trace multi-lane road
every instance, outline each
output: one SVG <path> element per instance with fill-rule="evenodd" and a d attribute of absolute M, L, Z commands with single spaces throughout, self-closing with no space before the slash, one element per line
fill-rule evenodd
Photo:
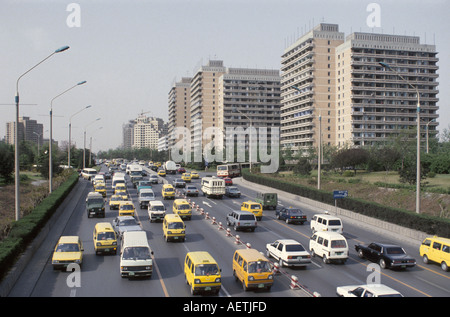
<path fill-rule="evenodd" d="M 218 297 L 310 297 L 313 293 L 326 297 L 336 297 L 336 286 L 366 284 L 375 275 L 368 268 L 369 262 L 358 257 L 354 249 L 355 244 L 386 240 L 403 246 L 407 253 L 417 258 L 417 264 L 414 268 L 405 270 L 381 270 L 379 281 L 402 293 L 405 297 L 450 297 L 450 273 L 441 271 L 439 266 L 423 264 L 418 253 L 420 242 L 406 240 L 380 231 L 344 218 L 344 235 L 349 243 L 350 257 L 345 264 L 324 264 L 319 257 L 312 258 L 312 263 L 305 269 L 281 268 L 280 273 L 275 276 L 274 284 L 270 291 L 244 291 L 240 283 L 236 282 L 232 274 L 232 255 L 237 248 L 247 248 L 246 243 L 265 254 L 265 245 L 278 239 L 284 238 L 295 239 L 308 248 L 311 232 L 308 221 L 318 210 L 291 200 L 287 196 L 279 195 L 279 206 L 301 206 L 309 219 L 304 225 L 293 225 L 277 220 L 273 210 L 265 210 L 263 218 L 255 232 L 236 232 L 231 228 L 231 237 L 226 230 L 226 214 L 235 209 L 240 209 L 240 205 L 243 201 L 254 198 L 258 187 L 247 184 L 238 179 L 233 180 L 243 194 L 240 198 L 209 199 L 201 195 L 190 199 L 205 211 L 203 215 L 194 207 L 192 219 L 186 222 L 186 242 L 166 242 L 163 237 L 161 222 L 150 223 L 146 209 L 139 209 L 136 190 L 128 180 L 129 193 L 136 207 L 138 221 L 147 233 L 150 245 L 154 253 L 154 272 L 151 279 L 128 280 L 120 277 L 119 266 L 119 255 L 95 255 L 92 236 L 95 223 L 107 221 L 111 222 L 117 215 L 117 211 L 110 211 L 106 205 L 106 218 L 87 218 L 85 210 L 85 197 L 92 188 L 91 182 L 80 179 L 78 184 L 66 200 L 64 210 L 10 292 L 9 296 L 67 297 L 71 296 L 82 297 L 110 296 L 131 297 L 191 297 L 190 291 L 184 280 L 183 261 L 187 251 L 207 251 L 215 258 L 222 270 L 222 288 Z M 84 243 L 84 256 L 82 269 L 79 278 L 80 284 L 74 286 L 68 280 L 72 276 L 67 272 L 54 271 L 51 264 L 52 251 L 60 235 L 79 235 Z M 168 213 L 172 212 L 172 200 L 163 200 L 161 196 L 161 183 L 153 186 L 157 198 L 164 202 Z M 293 274 L 298 278 L 298 283 L 304 288 L 291 287 Z M 164 180 L 170 183 L 180 175 L 168 175 Z M 200 190 L 200 179 L 192 181 Z M 113 193 L 108 180 L 108 197 Z M 240 237 L 241 244 L 236 242 L 236 234 Z"/>

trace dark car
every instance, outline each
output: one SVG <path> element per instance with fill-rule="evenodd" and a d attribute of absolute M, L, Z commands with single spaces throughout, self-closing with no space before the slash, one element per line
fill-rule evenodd
<path fill-rule="evenodd" d="M 379 264 L 381 268 L 402 268 L 413 267 L 416 263 L 415 259 L 407 255 L 403 248 L 397 245 L 392 244 L 382 243 L 373 242 L 367 246 L 359 244 L 355 245 L 355 249 L 361 259 L 365 258 L 371 261 Z"/>
<path fill-rule="evenodd" d="M 307 219 L 306 215 L 305 215 L 301 209 L 289 207 L 290 208 L 283 208 L 279 210 L 276 210 L 276 215 L 277 219 L 286 221 L 286 223 L 298 223 L 303 224 Z"/>
<path fill-rule="evenodd" d="M 229 197 L 238 197 L 238 199 L 241 195 L 241 192 L 239 190 L 236 186 L 227 186 L 225 189 L 225 195 Z"/>
<path fill-rule="evenodd" d="M 175 179 L 173 183 L 174 187 L 179 188 L 177 187 L 185 188 L 186 184 L 184 180 L 182 179 Z"/>
<path fill-rule="evenodd" d="M 178 168 L 177 172 L 181 174 L 186 172 L 185 168 L 183 167 L 179 167 L 181 168 Z"/>

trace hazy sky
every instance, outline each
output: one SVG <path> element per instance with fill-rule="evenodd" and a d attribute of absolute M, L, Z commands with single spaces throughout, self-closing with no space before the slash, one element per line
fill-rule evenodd
<path fill-rule="evenodd" d="M 450 0 L 397 0 L 385 1 L 341 0 L 158 0 L 0 0 L 0 139 L 6 134 L 6 122 L 15 120 L 14 98 L 17 78 L 56 49 L 65 45 L 71 46 L 69 50 L 53 56 L 21 79 L 19 83 L 20 116 L 28 116 L 44 124 L 44 136 L 48 139 L 50 100 L 79 82 L 86 80 L 86 84 L 73 89 L 53 101 L 53 138 L 60 142 L 68 140 L 68 125 L 70 116 L 89 104 L 93 106 L 72 118 L 72 139 L 80 149 L 83 145 L 83 132 L 86 126 L 97 118 L 102 118 L 87 128 L 88 139 L 93 136 L 93 152 L 118 147 L 122 142 L 122 125 L 142 112 L 168 120 L 168 93 L 174 81 L 193 74 L 196 69 L 210 59 L 221 59 L 226 67 L 239 67 L 279 69 L 284 49 L 298 37 L 320 22 L 335 23 L 346 36 L 353 32 L 368 32 L 420 36 L 421 43 L 436 44 L 439 58 L 439 131 L 450 127 L 450 52 L 449 20 Z M 379 8 L 380 27 L 369 27 L 367 18 L 377 12 L 367 10 L 370 3 L 376 3 Z"/>

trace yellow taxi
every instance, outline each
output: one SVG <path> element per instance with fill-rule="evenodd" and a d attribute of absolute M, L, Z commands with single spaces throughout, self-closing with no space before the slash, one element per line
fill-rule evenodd
<path fill-rule="evenodd" d="M 131 202 L 133 201 L 121 201 L 119 205 L 119 216 L 134 216 L 135 214 L 135 208 L 133 203 Z"/>
<path fill-rule="evenodd" d="M 166 171 L 163 169 L 162 169 L 157 172 L 158 176 L 164 176 L 162 177 L 166 176 Z"/>
<path fill-rule="evenodd" d="M 191 220 L 192 214 L 192 210 L 191 206 L 187 200 L 185 199 L 175 199 L 173 205 L 173 213 L 178 215 L 183 219 Z"/>
<path fill-rule="evenodd" d="M 120 195 L 125 198 L 123 199 L 128 199 L 127 190 L 126 185 L 122 183 L 118 183 L 115 188 L 115 190 L 114 194 L 116 195 Z"/>
<path fill-rule="evenodd" d="M 83 257 L 83 244 L 78 236 L 61 236 L 58 242 L 55 247 L 52 258 L 52 264 L 54 270 L 66 268 L 70 264 L 74 263 L 79 265 L 81 268 Z"/>
<path fill-rule="evenodd" d="M 233 268 L 233 274 L 237 280 L 242 282 L 244 290 L 252 289 L 260 289 L 265 288 L 269 291 L 274 282 L 273 275 L 273 268 L 269 260 L 256 249 L 239 249 L 234 252 L 232 268 Z"/>
<path fill-rule="evenodd" d="M 160 162 L 156 162 L 153 164 L 157 167 L 161 167 L 162 165 L 162 163 Z"/>
<path fill-rule="evenodd" d="M 441 237 L 434 236 L 432 237 L 427 237 L 422 243 L 419 250 L 419 253 L 423 260 L 425 264 L 432 262 L 436 263 L 440 265 L 443 271 L 448 271 L 450 264 L 450 239 Z"/>
<path fill-rule="evenodd" d="M 197 171 L 192 171 L 190 172 L 191 176 L 191 179 L 199 179 L 199 175 Z"/>
<path fill-rule="evenodd" d="M 125 200 L 122 195 L 115 194 L 110 197 L 109 206 L 110 210 L 114 210 L 119 209 L 120 202 L 124 201 Z"/>
<path fill-rule="evenodd" d="M 186 229 L 186 227 L 183 222 L 179 215 L 173 214 L 166 214 L 163 220 L 163 235 L 166 242 L 173 241 L 185 241 Z"/>
<path fill-rule="evenodd" d="M 191 182 L 191 174 L 189 173 L 183 173 L 181 177 L 185 182 Z"/>
<path fill-rule="evenodd" d="M 103 253 L 111 253 L 116 254 L 117 250 L 117 241 L 116 234 L 110 223 L 106 222 L 100 222 L 95 225 L 93 233 L 93 237 L 94 247 L 96 254 Z"/>
<path fill-rule="evenodd" d="M 106 197 L 106 184 L 101 182 L 100 183 L 96 183 L 96 185 L 94 187 L 94 191 L 99 193 L 104 197 Z"/>
<path fill-rule="evenodd" d="M 162 196 L 164 200 L 167 199 L 174 199 L 175 197 L 175 190 L 173 186 L 174 185 L 168 184 L 164 184 L 162 188 Z"/>
<path fill-rule="evenodd" d="M 246 211 L 250 212 L 254 214 L 257 220 L 261 220 L 263 215 L 263 209 L 261 204 L 256 202 L 250 201 L 246 201 L 248 202 L 243 202 L 241 205 L 241 211 Z"/>
<path fill-rule="evenodd" d="M 184 263 L 184 273 L 186 282 L 190 287 L 192 296 L 201 291 L 206 292 L 211 292 L 218 294 L 221 288 L 221 270 L 215 260 L 208 252 L 203 251 L 187 252 Z"/>

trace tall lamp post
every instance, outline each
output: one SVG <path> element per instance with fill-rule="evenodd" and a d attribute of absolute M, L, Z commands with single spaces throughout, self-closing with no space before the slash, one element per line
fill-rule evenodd
<path fill-rule="evenodd" d="M 86 152 L 85 154 L 86 146 L 86 130 L 88 126 L 96 122 L 97 121 L 98 121 L 102 118 L 97 118 L 97 119 L 91 122 L 85 126 L 84 131 L 84 140 L 83 157 L 83 170 L 85 167 L 85 162 Z"/>
<path fill-rule="evenodd" d="M 416 213 L 420 213 L 420 183 L 421 177 L 420 172 L 421 174 L 420 157 L 420 96 L 418 88 L 410 83 L 401 74 L 396 71 L 388 64 L 383 62 L 378 62 L 381 66 L 391 71 L 403 80 L 412 88 L 416 91 L 417 97 L 417 148 L 416 152 L 417 157 L 416 170 Z"/>
<path fill-rule="evenodd" d="M 92 105 L 88 105 L 71 116 L 69 120 L 69 136 L 68 153 L 68 168 L 70 168 L 71 164 L 70 165 L 71 153 L 71 121 L 74 116 L 86 109 L 90 108 L 91 106 Z"/>
<path fill-rule="evenodd" d="M 82 81 L 73 86 L 54 97 L 51 101 L 50 114 L 50 128 L 49 149 L 49 193 L 52 193 L 52 176 L 53 172 L 52 161 L 52 148 L 53 144 L 52 139 L 52 117 L 53 101 L 57 98 L 74 88 L 78 86 L 82 85 L 86 83 L 86 81 Z"/>
<path fill-rule="evenodd" d="M 19 131 L 18 127 L 19 121 L 19 80 L 25 75 L 55 54 L 68 50 L 70 46 L 64 46 L 59 48 L 21 75 L 18 77 L 16 84 L 16 94 L 15 98 L 16 110 L 15 136 L 15 219 L 16 221 L 20 219 L 20 193 L 19 188 L 20 184 L 19 173 L 19 146 L 18 135 Z"/>

